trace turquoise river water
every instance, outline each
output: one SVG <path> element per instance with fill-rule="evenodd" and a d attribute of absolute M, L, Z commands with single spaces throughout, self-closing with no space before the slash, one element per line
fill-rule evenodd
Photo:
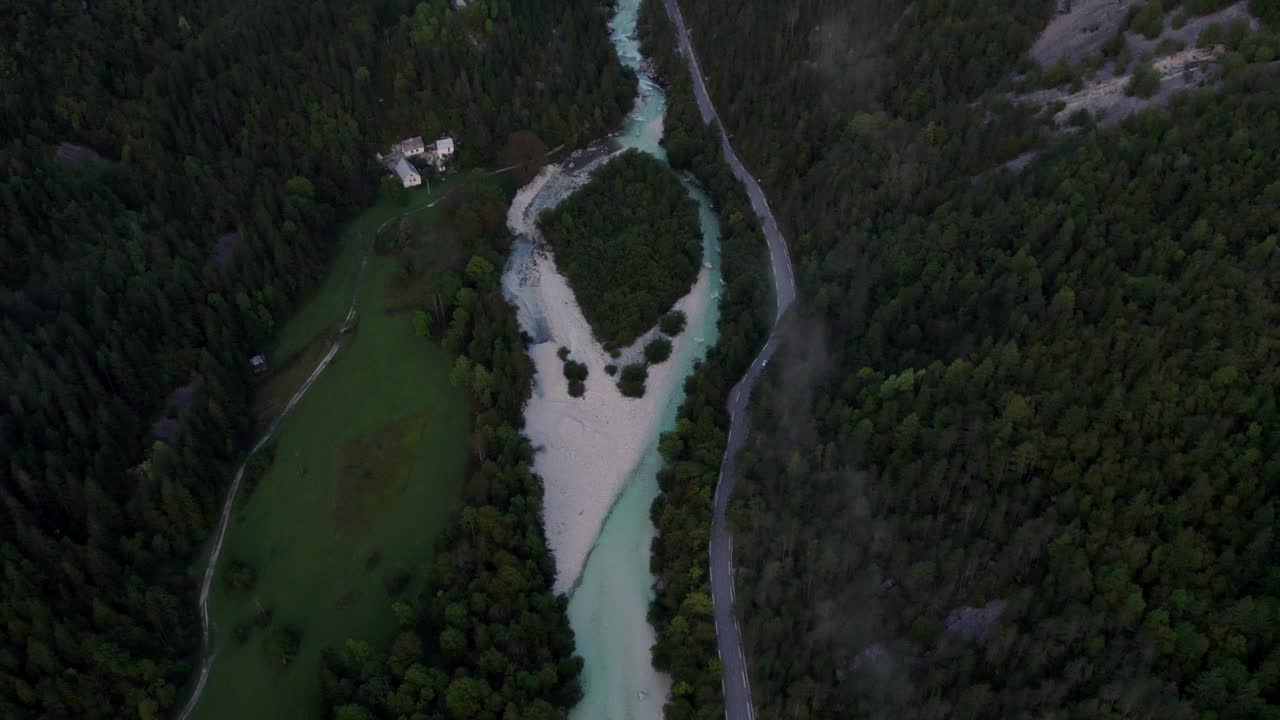
<path fill-rule="evenodd" d="M 710 281 L 693 291 L 709 295 L 696 305 L 705 309 L 689 320 L 685 334 L 697 342 L 680 343 L 672 360 L 676 381 L 667 384 L 667 396 L 658 404 L 659 412 L 646 429 L 644 450 L 611 507 L 570 597 L 569 616 L 576 637 L 578 653 L 584 658 L 583 701 L 570 713 L 571 720 L 655 720 L 662 717 L 662 708 L 670 688 L 670 680 L 653 669 L 649 654 L 654 635 L 646 614 L 654 595 L 649 550 L 655 531 L 648 514 L 658 491 L 656 476 L 662 462 L 656 448 L 660 433 L 674 429 L 677 411 L 684 398 L 683 381 L 716 338 L 720 276 L 720 237 L 718 223 L 708 198 L 694 183 L 684 180 L 685 187 L 698 206 L 703 239 L 704 262 L 710 264 Z M 633 110 L 616 136 L 587 150 L 602 154 L 612 150 L 634 148 L 666 161 L 666 153 L 660 144 L 666 99 L 662 88 L 640 71 L 643 59 L 635 30 L 640 0 L 620 0 L 610 25 L 612 40 L 622 62 L 639 74 L 639 93 Z M 535 213 L 560 202 L 584 179 L 565 172 L 564 178 L 541 189 L 533 203 Z M 515 288 L 510 299 L 522 308 L 521 321 L 535 341 L 548 341 L 545 321 L 537 316 L 536 303 L 527 302 Z M 531 253 L 532 239 L 520 236 L 512 253 L 518 259 Z"/>

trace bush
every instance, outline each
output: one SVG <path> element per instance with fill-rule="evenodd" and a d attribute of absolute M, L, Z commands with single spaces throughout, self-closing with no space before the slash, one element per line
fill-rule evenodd
<path fill-rule="evenodd" d="M 289 665 L 296 657 L 302 640 L 302 630 L 296 625 L 286 625 L 273 630 L 267 642 L 267 650 L 272 659 L 283 665 Z"/>
<path fill-rule="evenodd" d="M 253 624 L 249 622 L 242 622 L 233 627 L 231 634 L 232 640 L 238 645 L 243 645 L 247 643 L 252 634 L 253 628 Z"/>
<path fill-rule="evenodd" d="M 660 320 L 660 328 L 661 332 L 669 336 L 674 337 L 678 335 L 685 329 L 687 322 L 687 318 L 684 312 L 678 310 L 674 310 L 664 314 Z"/>
<path fill-rule="evenodd" d="M 272 440 L 260 450 L 249 457 L 245 464 L 245 469 L 242 481 L 242 489 L 236 503 L 245 503 L 253 494 L 261 480 L 273 464 L 277 447 L 276 441 Z"/>
<path fill-rule="evenodd" d="M 1074 127 L 1083 127 L 1089 124 L 1092 118 L 1091 114 L 1087 108 L 1079 108 L 1071 113 L 1068 119 L 1068 123 Z"/>
<path fill-rule="evenodd" d="M 1076 80 L 1078 76 L 1076 71 L 1064 58 L 1060 60 L 1046 72 L 1042 75 L 1042 86 L 1046 88 L 1053 88 L 1068 84 Z"/>
<path fill-rule="evenodd" d="M 565 378 L 571 381 L 585 381 L 589 373 L 589 369 L 585 364 L 571 360 L 566 360 L 564 364 L 563 371 Z"/>
<path fill-rule="evenodd" d="M 585 391 L 585 385 L 582 381 L 574 379 L 570 381 L 568 385 L 568 391 L 570 396 L 576 398 L 584 397 Z"/>
<path fill-rule="evenodd" d="M 1104 56 L 1108 58 L 1116 58 L 1127 46 L 1127 41 L 1123 32 L 1117 32 L 1106 40 L 1101 47 L 1101 51 Z"/>
<path fill-rule="evenodd" d="M 665 337 L 658 337 L 647 344 L 644 349 L 644 355 L 647 361 L 651 364 L 660 364 L 670 357 L 672 350 L 672 344 L 670 340 Z"/>
<path fill-rule="evenodd" d="M 412 579 L 410 572 L 404 569 L 399 569 L 388 575 L 384 580 L 384 586 L 389 597 L 396 597 L 405 591 L 411 583 Z"/>
<path fill-rule="evenodd" d="M 567 360 L 569 355 L 569 351 L 567 347 L 562 346 L 558 349 L 557 353 L 557 357 L 563 361 Z"/>
<path fill-rule="evenodd" d="M 608 364 L 605 368 L 606 373 L 611 376 L 616 376 L 618 369 L 617 365 L 613 364 Z"/>
<path fill-rule="evenodd" d="M 1180 40 L 1172 38 L 1164 38 L 1157 44 L 1156 51 L 1156 55 L 1169 55 L 1185 49 L 1186 43 Z"/>
<path fill-rule="evenodd" d="M 242 592 L 252 590 L 256 583 L 256 572 L 252 567 L 240 560 L 233 560 L 223 576 L 225 585 L 230 589 Z"/>
<path fill-rule="evenodd" d="M 1150 0 L 1132 19 L 1129 29 L 1140 33 L 1150 40 L 1159 36 L 1163 32 L 1164 10 L 1162 0 Z"/>
<path fill-rule="evenodd" d="M 642 363 L 634 363 L 623 366 L 618 384 L 619 391 L 626 397 L 639 398 L 644 396 L 645 389 L 644 385 L 647 379 L 647 366 Z"/>
<path fill-rule="evenodd" d="M 1152 66 L 1143 64 L 1136 68 L 1126 88 L 1126 94 L 1146 98 L 1153 96 L 1159 89 L 1161 79 L 1159 74 Z"/>

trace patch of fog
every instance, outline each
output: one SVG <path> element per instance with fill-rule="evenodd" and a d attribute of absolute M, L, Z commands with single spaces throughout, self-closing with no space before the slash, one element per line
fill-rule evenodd
<path fill-rule="evenodd" d="M 1001 599 L 996 599 L 979 608 L 965 606 L 956 609 L 949 613 L 944 623 L 945 627 L 944 637 L 958 636 L 970 641 L 982 638 L 1000 618 L 1008 607 L 1008 601 Z"/>
<path fill-rule="evenodd" d="M 912 10 L 910 3 L 902 13 L 893 15 L 869 4 L 853 3 L 834 9 L 811 29 L 808 38 L 810 53 L 804 65 L 822 89 L 821 101 L 840 112 L 875 107 L 888 65 L 881 48 L 886 38 L 893 37 L 899 24 Z M 793 3 L 784 12 L 784 36 L 795 32 L 795 23 L 799 16 L 798 6 Z"/>
<path fill-rule="evenodd" d="M 229 263 L 240 241 L 240 234 L 235 232 L 225 234 L 217 238 L 214 244 L 212 256 L 212 262 L 219 268 L 225 268 Z"/>
<path fill-rule="evenodd" d="M 166 443 L 171 440 L 173 433 L 179 422 L 185 416 L 194 393 L 194 383 L 189 383 L 175 389 L 167 399 L 165 414 L 152 423 L 152 434 L 155 439 Z"/>
<path fill-rule="evenodd" d="M 109 165 L 113 163 L 90 148 L 67 142 L 60 142 L 54 150 L 54 160 L 65 165 L 76 166 L 88 163 Z"/>
<path fill-rule="evenodd" d="M 880 676 L 885 677 L 892 675 L 898 664 L 888 648 L 882 643 L 877 641 L 869 644 L 855 656 L 853 663 L 853 669 L 869 671 Z"/>
<path fill-rule="evenodd" d="M 1040 153 L 1040 149 L 1025 151 L 1001 166 L 1002 168 L 1014 173 L 1019 173 L 1033 161 Z"/>

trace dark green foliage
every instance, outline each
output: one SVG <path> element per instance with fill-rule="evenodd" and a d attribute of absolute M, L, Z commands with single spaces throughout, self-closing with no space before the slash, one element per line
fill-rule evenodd
<path fill-rule="evenodd" d="M 247 365 L 327 268 L 338 221 L 369 202 L 380 176 L 370 161 L 374 150 L 407 135 L 453 132 L 465 163 L 487 162 L 514 129 L 530 128 L 551 145 L 582 140 L 610 125 L 630 107 L 635 81 L 614 58 L 598 2 L 569 0 L 552 11 L 532 3 L 482 3 L 459 14 L 444 0 L 320 0 L 308 3 L 175 0 L 171 2 L 11 3 L 1 15 L 0 91 L 0 217 L 0 557 L 4 588 L 0 611 L 0 717 L 103 718 L 174 715 L 191 675 L 201 635 L 191 569 L 221 507 L 221 499 L 249 437 L 246 402 L 253 382 Z M 106 160 L 68 165 L 54 160 L 52 148 L 65 141 L 90 147 Z M 168 397 L 177 387 L 190 389 L 182 409 L 167 419 Z"/>
<path fill-rule="evenodd" d="M 1083 127 L 1089 124 L 1092 120 L 1092 116 L 1087 108 L 1079 108 L 1071 113 L 1068 119 L 1068 124 L 1074 127 Z"/>
<path fill-rule="evenodd" d="M 1062 59 L 1051 68 L 1044 73 L 1042 77 L 1042 86 L 1046 88 L 1053 88 L 1069 84 L 1078 77 L 1078 71 L 1069 64 L 1066 59 Z"/>
<path fill-rule="evenodd" d="M 264 647 L 272 659 L 282 665 L 289 665 L 296 657 L 302 641 L 302 631 L 300 627 L 293 625 L 286 625 L 275 628 L 269 635 Z"/>
<path fill-rule="evenodd" d="M 605 368 L 606 373 L 611 376 L 615 376 L 618 370 L 617 365 L 613 364 L 608 364 Z"/>
<path fill-rule="evenodd" d="M 608 348 L 624 347 L 649 328 L 692 286 L 699 268 L 702 246 L 695 204 L 663 162 L 632 149 L 595 171 L 589 183 L 556 208 L 541 215 L 539 225 L 555 252 L 557 265 L 568 281 L 596 337 Z"/>
<path fill-rule="evenodd" d="M 248 622 L 242 622 L 233 627 L 231 634 L 232 640 L 238 645 L 244 645 L 251 639 L 254 627 L 252 623 Z"/>
<path fill-rule="evenodd" d="M 670 357 L 672 349 L 672 344 L 670 340 L 664 337 L 658 337 L 646 344 L 644 351 L 644 357 L 649 364 L 660 364 Z"/>
<path fill-rule="evenodd" d="M 588 376 L 589 370 L 586 364 L 571 360 L 565 359 L 563 372 L 568 381 L 569 393 L 571 397 L 582 397 L 585 393 L 585 387 L 584 382 Z"/>
<path fill-rule="evenodd" d="M 234 560 L 222 571 L 222 578 L 225 585 L 232 590 L 244 592 L 253 589 L 256 584 L 257 576 L 253 567 L 240 560 Z"/>
<path fill-rule="evenodd" d="M 749 166 L 758 167 L 790 243 L 801 290 L 796 322 L 761 385 L 733 505 L 738 607 L 760 717 L 1030 718 L 1049 711 L 1065 717 L 1199 718 L 1268 717 L 1277 705 L 1275 612 L 1280 594 L 1272 564 L 1280 437 L 1275 351 L 1280 327 L 1276 153 L 1280 151 L 1280 85 L 1270 69 L 1244 67 L 1228 75 L 1223 96 L 1186 98 L 1104 130 L 1089 128 L 1058 141 L 1021 173 L 987 172 L 1021 142 L 1035 142 L 1012 115 L 975 119 L 963 102 L 924 118 L 892 99 L 928 82 L 932 68 L 880 93 L 880 108 L 858 102 L 888 76 L 858 56 L 850 90 L 814 67 L 813 37 L 845 38 L 848 27 L 831 3 L 685 2 L 713 93 Z M 679 656 L 676 685 L 716 655 L 696 656 L 699 601 L 658 617 L 657 656 Z M 718 676 L 677 691 L 667 717 L 719 717 Z M 918 9 L 904 44 L 943 46 L 946 2 Z M 696 484 L 678 461 L 653 514 L 661 542 L 672 536 L 670 490 Z M 690 564 L 661 579 L 674 584 L 705 570 L 705 525 L 692 525 Z M 952 612 L 1007 602 L 998 620 L 961 634 Z M 972 52 L 1000 58 L 1007 48 L 973 43 L 941 66 L 969 66 Z M 687 426 L 660 445 L 667 457 L 688 457 Z"/>
<path fill-rule="evenodd" d="M 617 385 L 623 396 L 633 398 L 643 397 L 645 390 L 645 383 L 647 379 L 647 366 L 643 363 L 632 363 L 622 367 Z"/>
<path fill-rule="evenodd" d="M 1250 12 L 1256 17 L 1260 19 L 1267 28 L 1274 32 L 1280 32 L 1280 4 L 1274 0 L 1250 0 L 1249 5 Z"/>
<path fill-rule="evenodd" d="M 1163 32 L 1164 12 L 1164 6 L 1162 0 L 1148 0 L 1143 7 L 1131 15 L 1129 29 L 1134 32 L 1139 33 L 1151 40 L 1157 37 Z"/>
<path fill-rule="evenodd" d="M 516 313 L 486 273 L 466 273 L 466 281 L 442 301 L 441 318 L 448 318 L 442 345 L 460 357 L 454 371 L 459 383 L 473 389 L 472 460 L 463 504 L 425 569 L 421 594 L 392 603 L 392 612 L 400 619 L 401 631 L 386 647 L 376 648 L 358 639 L 325 650 L 321 674 L 327 707 L 334 718 L 559 718 L 580 698 L 581 658 L 573 656 L 574 640 L 566 615 L 567 601 L 551 593 L 556 570 L 542 527 L 542 480 L 531 472 L 534 450 L 521 431 L 523 408 L 531 390 L 534 367 L 525 351 Z M 502 223 L 504 208 L 498 208 L 488 232 L 472 238 L 470 266 L 477 256 L 492 268 L 502 267 L 510 240 Z M 564 352 L 566 378 L 580 384 L 588 368 L 569 359 Z"/>
<path fill-rule="evenodd" d="M 659 636 L 652 650 L 655 666 L 673 675 L 673 694 L 663 711 L 668 720 L 722 719 L 721 688 L 714 623 L 708 613 L 711 595 L 707 572 L 707 549 L 711 520 L 711 504 L 725 447 L 728 416 L 724 405 L 731 387 L 736 384 L 765 339 L 773 308 L 764 240 L 742 187 L 722 160 L 718 134 L 702 124 L 683 62 L 672 53 L 673 35 L 660 3 L 650 0 L 643 5 L 640 27 L 647 55 L 655 60 L 662 76 L 669 84 L 664 143 L 678 169 L 692 171 L 714 202 L 721 229 L 722 272 L 727 284 L 719 300 L 718 341 L 688 377 L 675 431 L 661 436 L 658 446 L 665 463 L 658 476 L 661 491 L 650 512 L 658 532 L 653 542 L 652 568 L 659 581 L 650 616 Z M 663 318 L 676 333 L 684 329 L 684 315 L 672 313 Z"/>
<path fill-rule="evenodd" d="M 567 360 L 570 353 L 569 349 L 564 346 L 560 346 L 557 351 L 557 357 L 563 361 Z"/>
<path fill-rule="evenodd" d="M 574 380 L 583 381 L 588 377 L 589 371 L 588 367 L 583 363 L 578 362 L 571 360 L 566 360 L 563 368 L 564 376 L 569 380 Z"/>
<path fill-rule="evenodd" d="M 659 322 L 660 330 L 670 337 L 674 337 L 680 334 L 685 329 L 687 322 L 687 318 L 684 312 L 679 310 L 672 310 L 662 316 Z"/>
<path fill-rule="evenodd" d="M 1135 69 L 1125 89 L 1126 94 L 1147 98 L 1153 96 L 1159 89 L 1161 81 L 1160 74 L 1150 64 L 1139 64 Z"/>
<path fill-rule="evenodd" d="M 274 462 L 277 446 L 276 442 L 273 440 L 247 459 L 242 479 L 242 488 L 237 502 L 243 505 L 253 493 Z"/>
<path fill-rule="evenodd" d="M 387 575 L 384 579 L 384 586 L 388 596 L 393 598 L 398 596 L 406 590 L 412 581 L 412 576 L 409 571 L 402 569 L 398 569 Z"/>

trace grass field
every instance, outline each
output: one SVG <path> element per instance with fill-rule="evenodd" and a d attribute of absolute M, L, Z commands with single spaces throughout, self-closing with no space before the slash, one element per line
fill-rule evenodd
<path fill-rule="evenodd" d="M 288 362 L 319 334 L 329 330 L 340 324 L 348 307 L 361 255 L 370 237 L 385 223 L 408 211 L 408 217 L 416 228 L 433 224 L 439 217 L 441 207 L 426 208 L 469 179 L 470 174 L 459 172 L 431 185 L 430 193 L 423 187 L 408 190 L 409 202 L 403 206 L 381 196 L 376 204 L 355 218 L 343 232 L 342 241 L 332 269 L 321 284 L 299 311 L 279 333 L 267 355 L 274 367 Z"/>
<path fill-rule="evenodd" d="M 415 336 L 409 316 L 383 313 L 387 286 L 398 270 L 396 259 L 372 254 L 360 292 L 360 318 L 356 331 L 279 429 L 275 461 L 252 495 L 236 507 L 210 600 L 217 655 L 205 693 L 193 716 L 196 720 L 319 719 L 319 661 L 321 650 L 355 636 L 383 647 L 397 628 L 384 581 L 399 570 L 414 570 L 431 556 L 431 549 L 456 504 L 464 471 L 468 418 L 465 397 L 446 380 L 452 363 L 442 350 Z M 359 258 L 369 236 L 385 221 L 406 209 L 384 201 L 360 216 L 343 232 L 343 247 L 326 282 L 281 333 L 271 357 L 278 373 L 261 388 L 275 405 L 310 369 L 289 367 L 288 359 L 314 366 L 314 352 L 306 352 L 345 315 Z M 286 625 L 302 631 L 296 657 L 287 666 L 266 645 Z M 225 581 L 232 563 L 244 563 L 257 574 L 252 590 L 234 590 Z M 412 193 L 409 207 L 421 206 L 448 190 L 434 185 L 431 199 L 424 192 Z M 438 208 L 411 215 L 418 226 L 435 222 Z M 251 624 L 261 607 L 272 611 L 270 628 Z M 246 623 L 253 627 L 247 642 L 237 643 L 232 629 Z"/>

